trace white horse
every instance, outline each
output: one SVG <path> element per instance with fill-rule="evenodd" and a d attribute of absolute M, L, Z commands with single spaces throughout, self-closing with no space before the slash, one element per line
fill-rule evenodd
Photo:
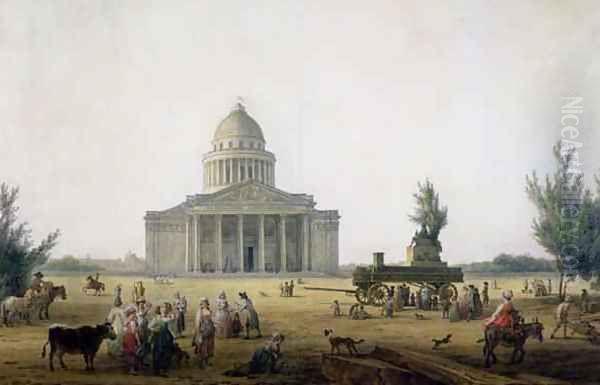
<path fill-rule="evenodd" d="M 21 297 L 11 296 L 4 299 L 0 305 L 0 312 L 5 326 L 12 326 L 13 322 L 19 319 L 24 319 L 29 325 L 31 322 L 31 316 L 35 310 L 33 301 L 31 296 L 26 295 L 25 297 Z"/>

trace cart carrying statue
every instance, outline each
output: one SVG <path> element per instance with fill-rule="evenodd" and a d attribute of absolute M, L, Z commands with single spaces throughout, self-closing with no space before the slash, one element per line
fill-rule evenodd
<path fill-rule="evenodd" d="M 463 282 L 463 274 L 460 268 L 448 267 L 446 262 L 442 261 L 440 255 L 442 248 L 438 239 L 440 231 L 447 223 L 447 207 L 439 207 L 439 198 L 430 181 L 424 183 L 418 185 L 419 191 L 415 194 L 416 206 L 414 214 L 409 216 L 411 221 L 420 226 L 420 230 L 415 232 L 411 242 L 406 248 L 406 257 L 404 265 L 384 265 L 384 253 L 380 252 L 373 253 L 373 264 L 367 267 L 357 267 L 353 273 L 353 284 L 356 290 L 316 288 L 304 287 L 309 290 L 339 291 L 354 294 L 360 303 L 378 306 L 382 306 L 387 300 L 390 290 L 386 283 L 403 283 L 421 288 L 427 288 L 433 295 L 438 295 L 440 299 L 447 299 L 458 295 L 454 282 Z"/>

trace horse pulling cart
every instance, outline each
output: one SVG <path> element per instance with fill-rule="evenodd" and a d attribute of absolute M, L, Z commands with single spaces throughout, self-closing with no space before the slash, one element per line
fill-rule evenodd
<path fill-rule="evenodd" d="M 366 305 L 382 306 L 390 294 L 389 283 L 405 284 L 418 287 L 422 289 L 427 288 L 432 295 L 437 295 L 441 298 L 450 298 L 458 295 L 457 288 L 452 283 L 463 282 L 463 274 L 461 269 L 449 267 L 442 261 L 418 261 L 410 260 L 411 265 L 403 266 L 392 266 L 384 264 L 384 253 L 376 252 L 373 256 L 373 265 L 366 267 L 357 267 L 352 274 L 354 290 L 344 289 L 305 287 L 306 290 L 332 291 L 353 294 L 359 303 Z"/>

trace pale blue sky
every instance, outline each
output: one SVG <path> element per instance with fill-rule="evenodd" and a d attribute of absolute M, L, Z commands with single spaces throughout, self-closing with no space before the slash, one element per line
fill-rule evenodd
<path fill-rule="evenodd" d="M 54 255 L 87 253 L 99 257 L 120 257 L 129 249 L 144 255 L 144 211 L 169 208 L 201 189 L 201 155 L 208 150 L 214 129 L 240 95 L 245 99 L 249 113 L 262 125 L 268 148 L 277 155 L 277 185 L 285 191 L 313 193 L 321 209 L 340 209 L 340 262 L 368 262 L 372 251 L 385 251 L 392 262 L 402 257 L 415 229 L 407 219 L 417 181 L 429 177 L 439 189 L 442 201 L 449 206 L 449 227 L 441 233 L 445 259 L 451 262 L 488 259 L 503 251 L 543 254 L 530 237 L 530 224 L 534 212 L 524 193 L 524 175 L 534 169 L 544 172 L 552 168 L 551 146 L 559 137 L 561 95 L 583 95 L 585 110 L 581 130 L 583 168 L 589 174 L 600 167 L 598 117 L 600 78 L 600 4 L 596 1 L 281 1 L 0 1 L 0 179 L 20 185 L 22 213 L 33 226 L 35 239 L 57 227 L 64 231 Z"/>

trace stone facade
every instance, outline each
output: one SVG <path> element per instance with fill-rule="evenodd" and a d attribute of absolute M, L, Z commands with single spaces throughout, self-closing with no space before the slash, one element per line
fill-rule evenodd
<path fill-rule="evenodd" d="M 212 142 L 213 150 L 204 156 L 203 193 L 189 196 L 181 204 L 163 211 L 148 211 L 145 216 L 146 236 L 146 260 L 150 270 L 154 273 L 273 272 L 271 273 L 310 271 L 326 273 L 336 272 L 338 265 L 338 236 L 339 216 L 337 210 L 318 210 L 312 195 L 287 193 L 275 187 L 275 155 L 265 150 L 266 144 L 260 127 L 246 112 L 239 103 L 234 110 L 219 125 Z"/>

